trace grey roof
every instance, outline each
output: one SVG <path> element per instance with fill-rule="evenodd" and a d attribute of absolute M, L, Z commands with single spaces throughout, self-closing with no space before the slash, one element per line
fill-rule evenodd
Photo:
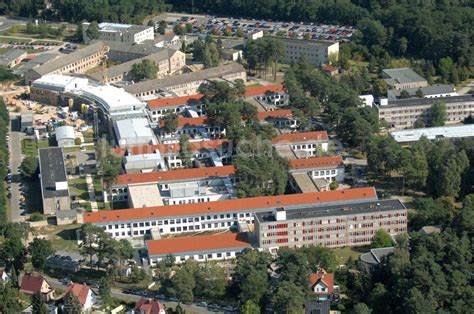
<path fill-rule="evenodd" d="M 160 51 L 144 57 L 125 62 L 107 69 L 108 77 L 110 78 L 122 75 L 126 75 L 131 70 L 133 65 L 141 62 L 146 59 L 151 60 L 158 64 L 161 61 L 170 59 L 177 51 L 173 49 L 165 49 L 161 48 Z M 103 77 L 102 71 L 97 71 L 87 76 L 95 80 L 101 81 Z"/>
<path fill-rule="evenodd" d="M 50 73 L 65 66 L 75 62 L 79 60 L 97 53 L 104 49 L 104 43 L 100 42 L 96 42 L 82 49 L 79 49 L 69 54 L 60 56 L 45 63 L 33 69 L 37 74 L 44 75 Z"/>
<path fill-rule="evenodd" d="M 293 44 L 306 45 L 318 47 L 328 47 L 333 45 L 337 43 L 337 42 L 326 41 L 310 40 L 301 39 L 295 38 L 283 37 L 281 39 L 284 44 L 286 43 Z"/>
<path fill-rule="evenodd" d="M 465 95 L 461 96 L 450 96 L 446 97 L 426 98 L 422 98 L 404 99 L 389 101 L 388 105 L 380 106 L 380 109 L 391 107 L 403 107 L 408 106 L 427 105 L 431 105 L 437 102 L 441 101 L 447 104 L 457 103 L 470 102 L 474 102 L 474 95 Z"/>
<path fill-rule="evenodd" d="M 373 200 L 334 205 L 323 206 L 302 208 L 300 209 L 290 209 L 286 211 L 286 220 L 297 220 L 318 217 L 337 216 L 359 214 L 364 213 L 383 212 L 406 209 L 404 205 L 399 200 L 393 199 L 389 199 L 387 200 Z M 276 221 L 273 212 L 263 212 L 255 214 L 259 221 Z"/>
<path fill-rule="evenodd" d="M 383 248 L 379 248 L 371 249 L 370 252 L 362 254 L 360 257 L 360 260 L 366 263 L 375 265 L 376 264 L 380 264 L 387 256 L 395 251 L 395 247 L 387 247 Z"/>
<path fill-rule="evenodd" d="M 41 181 L 42 193 L 44 198 L 62 197 L 70 195 L 68 189 L 62 190 L 56 190 L 56 182 L 63 182 L 67 181 L 67 177 L 64 160 L 62 148 L 58 147 L 51 147 L 47 148 L 43 148 L 39 149 L 39 163 L 40 167 Z"/>
<path fill-rule="evenodd" d="M 432 140 L 444 138 L 453 138 L 474 137 L 474 124 L 470 124 L 466 125 L 460 125 L 450 126 L 436 127 L 413 129 L 402 130 L 390 132 L 390 134 L 394 139 L 396 141 L 400 143 L 405 142 L 412 142 L 420 140 L 422 136 L 425 136 L 427 139 Z"/>
<path fill-rule="evenodd" d="M 125 91 L 134 94 L 145 92 L 153 90 L 157 90 L 161 88 L 165 88 L 173 86 L 180 84 L 185 84 L 190 82 L 199 81 L 203 81 L 211 79 L 215 79 L 220 78 L 229 74 L 241 72 L 245 72 L 244 68 L 241 64 L 235 63 L 230 64 L 195 72 L 179 75 L 171 76 L 161 79 L 153 80 L 149 80 L 130 85 L 124 87 Z"/>
<path fill-rule="evenodd" d="M 21 113 L 21 123 L 32 123 L 33 121 L 33 113 L 32 111 L 28 111 L 28 112 Z"/>
<path fill-rule="evenodd" d="M 304 304 L 305 312 L 305 314 L 329 314 L 330 312 L 331 301 L 329 300 L 306 300 Z"/>
<path fill-rule="evenodd" d="M 426 86 L 428 87 L 417 88 L 413 88 L 398 90 L 390 90 L 390 91 L 395 97 L 399 97 L 402 91 L 404 90 L 408 92 L 410 96 L 415 96 L 417 91 L 420 89 L 423 93 L 424 96 L 431 95 L 443 94 L 452 93 L 455 91 L 454 86 L 449 84 L 435 84 L 437 85 Z"/>
<path fill-rule="evenodd" d="M 395 68 L 393 69 L 383 69 L 383 74 L 384 74 L 394 81 L 394 83 L 399 83 L 400 84 L 406 83 L 421 82 L 426 81 L 426 80 L 410 68 Z"/>
<path fill-rule="evenodd" d="M 99 41 L 95 40 L 90 43 L 96 43 L 101 42 L 109 47 L 109 52 L 118 52 L 125 53 L 136 54 L 144 56 L 159 52 L 164 48 L 155 47 L 153 44 L 133 44 L 115 41 L 109 41 L 105 40 Z"/>
<path fill-rule="evenodd" d="M 20 70 L 24 72 L 25 72 L 38 66 L 44 64 L 49 61 L 60 56 L 60 55 L 53 53 L 42 53 L 22 66 Z"/>
<path fill-rule="evenodd" d="M 24 50 L 14 49 L 15 50 L 10 50 L 5 52 L 5 53 L 0 56 L 0 65 L 5 65 L 9 64 L 14 60 L 24 55 L 26 55 L 26 53 Z"/>

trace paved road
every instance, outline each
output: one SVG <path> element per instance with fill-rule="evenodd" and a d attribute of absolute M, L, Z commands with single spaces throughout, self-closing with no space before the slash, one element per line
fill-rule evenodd
<path fill-rule="evenodd" d="M 22 159 L 21 147 L 22 133 L 17 132 L 17 119 L 11 117 L 10 124 L 10 139 L 9 143 L 10 159 L 10 167 L 12 174 L 11 192 L 12 196 L 10 200 L 11 204 L 11 220 L 14 222 L 18 222 L 22 219 L 20 214 L 21 210 L 19 206 L 20 198 L 20 185 L 21 178 L 18 169 L 21 163 Z"/>
<path fill-rule="evenodd" d="M 136 302 L 142 298 L 142 296 L 134 295 L 130 294 L 126 294 L 117 289 L 111 289 L 111 296 L 122 301 L 129 302 Z M 195 305 L 185 305 L 181 304 L 181 307 L 188 313 L 197 313 L 201 314 L 208 313 L 218 313 L 225 314 L 221 311 L 217 312 L 212 312 L 203 307 L 199 307 Z M 45 276 L 50 284 L 55 289 L 59 289 L 64 291 L 66 289 L 66 285 L 60 282 L 56 279 L 48 276 Z M 174 308 L 179 304 L 175 302 L 162 301 L 158 301 L 163 304 L 169 308 Z"/>

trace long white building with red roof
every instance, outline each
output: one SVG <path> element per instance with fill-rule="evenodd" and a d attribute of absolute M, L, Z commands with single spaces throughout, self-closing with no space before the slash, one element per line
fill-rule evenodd
<path fill-rule="evenodd" d="M 373 187 L 344 190 L 273 196 L 267 196 L 239 199 L 232 199 L 220 201 L 188 204 L 114 210 L 84 213 L 84 223 L 91 223 L 101 227 L 115 238 L 127 238 L 141 236 L 155 231 L 161 234 L 177 234 L 185 232 L 223 230 L 242 222 L 253 223 L 255 213 L 271 211 L 278 208 L 295 209 L 309 207 L 320 207 L 328 205 L 358 203 L 366 201 L 377 201 L 377 195 Z"/>

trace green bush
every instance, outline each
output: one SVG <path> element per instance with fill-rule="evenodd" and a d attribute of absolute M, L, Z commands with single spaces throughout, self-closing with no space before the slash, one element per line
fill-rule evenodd
<path fill-rule="evenodd" d="M 329 186 L 330 188 L 330 190 L 335 190 L 339 187 L 339 183 L 335 181 L 333 182 L 331 182 Z"/>
<path fill-rule="evenodd" d="M 45 216 L 43 214 L 36 212 L 35 212 L 31 214 L 29 220 L 32 222 L 40 221 L 45 220 Z"/>

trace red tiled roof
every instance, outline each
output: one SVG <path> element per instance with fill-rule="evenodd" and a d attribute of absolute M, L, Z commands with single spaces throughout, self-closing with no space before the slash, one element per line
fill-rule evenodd
<path fill-rule="evenodd" d="M 144 219 L 156 217 L 167 217 L 193 215 L 197 215 L 205 213 L 218 213 L 230 211 L 242 211 L 263 208 L 280 207 L 294 205 L 331 203 L 339 201 L 364 199 L 377 197 L 374 187 L 366 187 L 341 190 L 309 193 L 273 196 L 263 196 L 251 198 L 235 199 L 203 203 L 183 204 L 142 208 L 137 208 L 118 210 L 111 210 L 95 212 L 88 212 L 84 213 L 84 223 L 95 223 Z"/>
<path fill-rule="evenodd" d="M 263 95 L 267 93 L 278 92 L 284 92 L 285 90 L 284 85 L 282 84 L 274 84 L 265 86 L 248 87 L 246 88 L 245 97 L 254 97 L 259 95 Z"/>
<path fill-rule="evenodd" d="M 207 125 L 207 117 L 203 116 L 203 117 L 190 118 L 184 117 L 179 117 L 178 120 L 178 128 L 182 128 L 186 126 L 202 126 Z M 160 128 L 163 128 L 164 126 L 164 120 L 162 119 L 160 119 Z"/>
<path fill-rule="evenodd" d="M 338 70 L 338 68 L 333 66 L 327 65 L 326 66 L 322 66 L 321 69 L 326 72 L 332 72 Z"/>
<path fill-rule="evenodd" d="M 147 299 L 143 298 L 138 301 L 137 302 L 134 308 L 134 310 L 141 312 L 139 313 L 154 314 L 159 314 L 160 312 L 161 311 L 165 309 L 163 305 L 157 301 L 152 299 Z"/>
<path fill-rule="evenodd" d="M 315 141 L 328 140 L 328 135 L 326 131 L 316 131 L 314 132 L 303 132 L 299 133 L 279 134 L 277 137 L 273 142 L 275 144 L 279 144 L 282 142 L 294 142 L 292 143 L 301 142 L 306 142 Z"/>
<path fill-rule="evenodd" d="M 187 237 L 170 238 L 166 239 L 152 240 L 147 241 L 148 255 L 163 255 L 177 253 L 196 251 L 203 251 L 219 249 L 233 248 L 250 247 L 247 233 L 224 233 L 226 234 L 206 235 Z"/>
<path fill-rule="evenodd" d="M 260 112 L 257 114 L 258 120 L 262 121 L 267 119 L 268 118 L 290 118 L 294 115 L 292 115 L 292 110 L 282 109 L 278 110 L 276 110 L 270 111 Z"/>
<path fill-rule="evenodd" d="M 306 169 L 315 168 L 325 167 L 336 166 L 343 164 L 343 160 L 341 156 L 331 156 L 327 157 L 315 157 L 303 159 L 298 159 L 290 160 L 290 168 L 294 170 Z"/>
<path fill-rule="evenodd" d="M 310 287 L 313 288 L 317 283 L 321 282 L 328 287 L 328 291 L 327 294 L 332 294 L 334 291 L 334 274 L 329 274 L 324 272 L 320 272 L 318 273 L 311 273 L 310 276 Z"/>
<path fill-rule="evenodd" d="M 200 100 L 203 96 L 203 94 L 196 94 L 196 95 L 168 98 L 164 98 L 149 100 L 148 103 L 148 107 L 151 109 L 155 109 L 167 107 L 174 107 L 186 105 L 192 103 L 196 103 L 200 101 Z"/>
<path fill-rule="evenodd" d="M 83 307 L 87 301 L 87 297 L 89 293 L 90 289 L 89 285 L 76 283 L 72 283 L 70 284 L 69 284 L 66 290 L 66 294 L 64 295 L 68 295 L 72 290 L 73 295 L 76 296 L 79 302 Z"/>
<path fill-rule="evenodd" d="M 216 167 L 209 167 L 185 169 L 180 169 L 167 171 L 133 174 L 118 175 L 115 185 L 137 184 L 139 183 L 156 182 L 175 181 L 185 179 L 193 179 L 215 177 L 227 177 L 235 174 L 235 167 L 231 165 L 230 166 Z"/>
<path fill-rule="evenodd" d="M 177 144 L 163 144 L 149 145 L 133 146 L 126 149 L 114 148 L 113 151 L 123 157 L 128 150 L 129 155 L 150 154 L 155 153 L 156 149 L 163 155 L 169 153 L 177 153 L 180 149 L 180 145 L 176 143 Z M 190 147 L 193 152 L 204 150 L 216 150 L 221 146 L 225 146 L 229 144 L 229 141 L 226 139 L 217 139 L 215 140 L 207 140 L 192 142 L 189 143 Z"/>
<path fill-rule="evenodd" d="M 45 280 L 42 276 L 26 275 L 24 275 L 22 279 L 20 287 L 20 291 L 27 294 L 34 294 L 41 290 L 42 285 Z"/>

